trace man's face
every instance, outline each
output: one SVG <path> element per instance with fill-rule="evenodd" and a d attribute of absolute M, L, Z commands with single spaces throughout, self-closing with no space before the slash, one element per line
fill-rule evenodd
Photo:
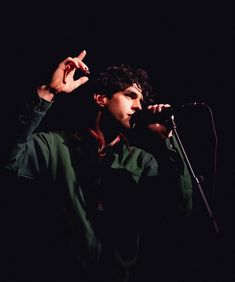
<path fill-rule="evenodd" d="M 121 91 L 114 93 L 112 97 L 106 101 L 106 108 L 121 125 L 127 128 L 130 128 L 130 119 L 133 114 L 137 111 L 142 109 L 141 103 L 143 100 L 142 90 L 135 83 L 131 86 L 130 86 L 123 91 Z"/>

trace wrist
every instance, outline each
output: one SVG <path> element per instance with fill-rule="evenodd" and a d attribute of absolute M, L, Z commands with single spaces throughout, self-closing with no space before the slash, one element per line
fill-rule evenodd
<path fill-rule="evenodd" d="M 54 88 L 50 87 L 52 86 L 47 85 L 46 88 L 47 91 L 52 94 L 55 95 L 59 93 L 59 91 Z"/>
<path fill-rule="evenodd" d="M 59 92 L 57 91 L 51 87 L 46 85 L 43 85 L 39 87 L 38 86 L 37 90 L 39 97 L 40 97 L 48 101 L 52 101 L 54 98 L 54 96 Z"/>

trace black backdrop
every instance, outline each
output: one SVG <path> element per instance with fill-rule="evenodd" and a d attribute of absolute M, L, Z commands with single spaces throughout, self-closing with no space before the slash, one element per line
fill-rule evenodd
<path fill-rule="evenodd" d="M 212 265 L 216 262 L 211 258 L 216 254 L 219 259 L 218 265 L 223 264 L 221 277 L 232 268 L 234 244 L 233 221 L 234 199 L 234 75 L 233 54 L 234 24 L 232 20 L 233 5 L 205 1 L 201 3 L 188 1 L 182 2 L 175 1 L 151 4 L 145 1 L 138 3 L 115 1 L 106 3 L 89 3 L 69 2 L 53 4 L 33 3 L 29 4 L 19 3 L 6 4 L 1 13 L 6 17 L 1 19 L 2 72 L 1 143 L 1 152 L 3 156 L 14 126 L 15 112 L 22 97 L 47 79 L 58 62 L 68 56 L 74 56 L 84 49 L 88 50 L 85 61 L 92 71 L 114 63 L 127 63 L 145 68 L 148 72 L 159 101 L 175 105 L 197 101 L 206 103 L 209 107 L 190 108 L 176 114 L 177 127 L 196 174 L 204 177 L 203 188 L 215 215 L 221 231 L 222 242 L 207 246 L 214 235 L 214 231 L 199 192 L 195 193 L 195 211 L 192 219 L 193 239 L 196 246 L 192 255 L 193 263 L 198 263 L 201 277 L 205 275 L 204 271 L 208 268 L 208 277 L 212 276 L 211 281 L 217 281 L 211 270 L 214 266 L 204 265 L 203 253 L 206 252 Z M 65 120 L 70 111 L 74 106 L 66 97 L 62 99 L 44 122 L 43 126 L 52 127 Z M 227 264 L 231 264 L 231 268 L 227 269 Z"/>

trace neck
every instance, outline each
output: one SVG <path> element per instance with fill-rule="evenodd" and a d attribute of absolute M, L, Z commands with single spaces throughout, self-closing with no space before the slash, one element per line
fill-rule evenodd
<path fill-rule="evenodd" d="M 118 126 L 116 121 L 108 116 L 104 113 L 105 112 L 99 111 L 96 118 L 94 126 L 91 127 L 92 130 L 102 139 L 104 144 L 108 144 L 114 140 L 121 132 L 121 130 L 120 126 Z"/>

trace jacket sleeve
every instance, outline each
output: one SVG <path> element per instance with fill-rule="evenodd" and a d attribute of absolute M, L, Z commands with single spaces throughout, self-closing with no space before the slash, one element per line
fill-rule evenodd
<path fill-rule="evenodd" d="M 168 149 L 169 155 L 169 161 L 172 165 L 173 175 L 175 175 L 176 187 L 177 191 L 176 191 L 178 207 L 180 211 L 181 212 L 186 215 L 190 214 L 192 210 L 192 203 L 193 185 L 192 178 L 188 167 L 184 159 L 184 157 L 179 145 L 175 137 L 173 136 L 165 141 Z"/>
<path fill-rule="evenodd" d="M 144 173 L 145 176 L 142 180 L 145 191 L 150 191 L 148 201 L 153 202 L 152 205 L 159 208 L 160 213 L 169 214 L 170 218 L 173 215 L 177 216 L 180 215 L 190 215 L 192 210 L 192 203 L 193 187 L 192 178 L 176 138 L 173 136 L 169 138 L 165 139 L 156 138 L 154 134 L 149 137 L 147 133 L 143 143 L 145 146 L 145 150 L 153 155 L 158 168 L 153 170 L 156 172 L 151 174 Z M 155 167 L 152 162 L 145 168 L 151 170 Z M 151 188 L 145 188 L 147 187 L 153 187 Z"/>
<path fill-rule="evenodd" d="M 46 167 L 48 160 L 48 156 L 47 147 L 44 142 L 40 135 L 33 134 L 39 125 L 46 113 L 53 103 L 54 102 L 48 102 L 42 99 L 37 95 L 30 99 L 26 98 L 19 113 L 16 138 L 12 149 L 10 149 L 9 157 L 7 157 L 6 165 L 4 166 L 4 170 L 12 172 L 18 176 L 22 176 L 33 179 L 35 175 L 45 167 Z"/>

